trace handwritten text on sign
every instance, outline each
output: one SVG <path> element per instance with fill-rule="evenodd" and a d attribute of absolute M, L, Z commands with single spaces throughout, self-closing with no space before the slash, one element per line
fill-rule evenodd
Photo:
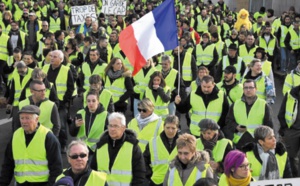
<path fill-rule="evenodd" d="M 103 12 L 105 14 L 122 15 L 125 15 L 126 13 L 126 0 L 103 0 L 102 4 L 102 8 L 101 12 Z"/>
<path fill-rule="evenodd" d="M 72 6 L 71 8 L 72 24 L 75 25 L 81 24 L 85 22 L 85 18 L 88 16 L 90 16 L 91 17 L 93 21 L 97 20 L 97 17 L 95 5 L 85 5 L 83 6 Z"/>

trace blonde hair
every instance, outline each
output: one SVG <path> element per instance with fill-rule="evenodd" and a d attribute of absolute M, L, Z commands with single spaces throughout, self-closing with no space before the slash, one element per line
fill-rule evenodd
<path fill-rule="evenodd" d="M 148 98 L 145 98 L 139 102 L 138 105 L 138 106 L 148 110 L 152 112 L 153 112 L 155 107 L 152 101 Z"/>
<path fill-rule="evenodd" d="M 185 133 L 185 134 L 180 135 L 176 141 L 177 150 L 178 149 L 180 149 L 184 147 L 188 147 L 193 153 L 196 152 L 196 140 L 195 136 L 194 136 L 190 134 Z"/>

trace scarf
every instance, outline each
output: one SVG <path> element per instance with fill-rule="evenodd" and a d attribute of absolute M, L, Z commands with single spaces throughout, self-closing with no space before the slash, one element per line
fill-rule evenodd
<path fill-rule="evenodd" d="M 262 169 L 259 178 L 259 180 L 266 180 L 279 179 L 279 171 L 278 166 L 275 155 L 275 151 L 274 149 L 267 152 L 264 152 L 263 147 L 262 149 L 261 145 L 257 144 L 258 152 L 260 157 L 262 161 Z"/>
<path fill-rule="evenodd" d="M 139 129 L 141 130 L 149 123 L 158 119 L 159 117 L 154 113 L 151 114 L 151 115 L 146 118 L 141 118 L 141 116 L 139 113 L 136 118 L 138 123 Z"/>
<path fill-rule="evenodd" d="M 203 137 L 203 135 L 200 135 L 201 140 L 203 145 L 204 145 L 204 150 L 208 150 L 212 151 L 216 144 L 218 139 L 218 134 L 217 134 L 210 140 L 205 140 Z"/>
<path fill-rule="evenodd" d="M 124 71 L 123 69 L 118 71 L 114 71 L 111 69 L 109 69 L 107 73 L 107 75 L 110 79 L 114 80 L 122 76 L 122 75 Z"/>
<path fill-rule="evenodd" d="M 163 70 L 161 71 L 164 78 L 168 75 L 172 68 L 168 69 L 170 70 L 164 71 Z"/>
<path fill-rule="evenodd" d="M 250 185 L 251 179 L 251 174 L 249 173 L 248 177 L 247 177 L 243 179 L 238 179 L 234 178 L 231 174 L 229 178 L 227 176 L 228 185 L 231 186 L 246 186 Z"/>
<path fill-rule="evenodd" d="M 200 86 L 201 85 L 201 81 L 199 77 L 198 78 L 197 76 L 196 81 L 197 86 Z"/>

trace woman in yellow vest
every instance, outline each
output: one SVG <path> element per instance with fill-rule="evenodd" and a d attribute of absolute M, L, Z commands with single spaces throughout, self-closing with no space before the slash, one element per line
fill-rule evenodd
<path fill-rule="evenodd" d="M 293 178 L 290 165 L 286 149 L 283 143 L 276 141 L 275 135 L 273 129 L 267 126 L 261 126 L 256 128 L 254 132 L 254 138 L 257 143 L 249 143 L 243 147 L 243 150 L 246 154 L 249 161 L 252 165 L 252 175 L 255 179 L 260 180 L 267 180 L 287 178 Z"/>
<path fill-rule="evenodd" d="M 120 112 L 125 113 L 127 109 L 127 99 L 132 95 L 133 91 L 133 87 L 131 77 L 131 71 L 126 68 L 124 64 L 120 58 L 113 58 L 110 63 L 109 62 L 107 66 L 105 69 L 105 83 L 104 87 L 109 90 L 113 93 L 113 99 L 115 110 L 116 112 Z"/>
<path fill-rule="evenodd" d="M 202 78 L 205 76 L 209 75 L 209 71 L 206 67 L 202 66 L 201 65 L 198 69 L 197 76 L 196 80 L 192 81 L 190 87 L 190 92 L 195 91 L 196 91 L 197 87 L 201 85 Z"/>
<path fill-rule="evenodd" d="M 70 134 L 75 137 L 75 136 L 80 139 L 84 141 L 87 145 L 89 149 L 90 155 L 92 155 L 96 148 L 96 144 L 100 139 L 100 137 L 102 134 L 107 128 L 108 123 L 107 119 L 108 113 L 104 108 L 100 102 L 99 104 L 99 94 L 95 91 L 91 90 L 87 95 L 86 98 L 87 102 L 87 106 L 83 109 L 79 110 L 76 115 L 75 119 L 72 125 L 69 126 Z"/>
<path fill-rule="evenodd" d="M 155 107 L 153 103 L 150 99 L 146 98 L 143 99 L 143 100 L 139 102 L 138 107 L 139 114 L 128 123 L 128 128 L 134 130 L 137 134 L 137 138 L 139 141 L 139 145 L 143 153 L 145 149 L 145 148 L 149 141 L 150 140 L 154 137 L 159 136 L 159 135 L 163 130 L 163 123 L 161 117 L 157 116 L 154 112 Z"/>
<path fill-rule="evenodd" d="M 228 153 L 225 158 L 224 163 L 224 174 L 221 175 L 219 182 L 219 186 L 250 186 L 250 182 L 253 181 L 250 170 L 251 168 L 251 164 L 244 153 L 238 150 L 233 150 Z"/>
<path fill-rule="evenodd" d="M 68 162 L 70 165 L 70 167 L 64 170 L 63 173 L 56 178 L 56 182 L 54 186 L 64 185 L 89 186 L 107 186 L 106 177 L 107 177 L 106 173 L 95 171 L 90 168 L 88 163 L 89 157 L 89 151 L 87 146 L 83 141 L 77 140 L 76 141 L 72 141 L 69 145 L 67 151 L 67 156 Z"/>
<path fill-rule="evenodd" d="M 179 130 L 179 118 L 175 115 L 168 115 L 164 122 L 164 131 L 160 133 L 160 135 L 151 139 L 148 144 L 144 153 L 144 157 L 146 168 L 146 176 L 150 182 L 150 186 L 158 185 L 162 185 L 166 173 L 168 169 L 168 164 L 177 154 L 176 141 L 179 136 L 178 128 Z"/>
<path fill-rule="evenodd" d="M 193 135 L 185 133 L 185 134 L 180 135 L 176 142 L 177 151 L 177 155 L 174 160 L 170 163 L 168 172 L 165 177 L 163 185 L 166 186 L 190 186 L 194 184 L 198 179 L 208 177 L 213 178 L 213 172 L 209 164 L 209 154 L 205 151 L 196 151 L 196 139 Z"/>
<path fill-rule="evenodd" d="M 156 71 L 151 75 L 148 87 L 146 87 L 144 96 L 145 98 L 149 98 L 153 103 L 155 108 L 154 109 L 154 113 L 161 117 L 163 118 L 161 119 L 165 119 L 169 113 L 168 107 L 170 99 L 171 99 L 171 92 L 169 87 L 167 86 L 162 74 L 160 71 Z"/>
<path fill-rule="evenodd" d="M 197 150 L 204 150 L 210 153 L 210 165 L 216 174 L 221 173 L 223 173 L 223 162 L 225 158 L 229 151 L 233 149 L 231 141 L 225 138 L 223 133 L 220 129 L 219 131 L 219 126 L 214 120 L 210 119 L 204 119 L 199 122 L 200 132 L 201 130 L 200 138 L 197 139 Z"/>

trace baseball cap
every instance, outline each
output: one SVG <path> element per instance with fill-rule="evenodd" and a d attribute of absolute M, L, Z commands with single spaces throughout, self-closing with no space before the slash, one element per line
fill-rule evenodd
<path fill-rule="evenodd" d="M 30 113 L 39 115 L 40 114 L 40 110 L 39 107 L 38 107 L 34 105 L 29 105 L 22 107 L 22 109 L 17 113 L 21 114 L 19 113 Z"/>
<path fill-rule="evenodd" d="M 228 49 L 237 50 L 237 45 L 235 43 L 231 43 L 228 48 Z"/>
<path fill-rule="evenodd" d="M 234 66 L 230 65 L 231 66 L 227 66 L 223 71 L 223 72 L 228 74 L 231 73 L 236 74 L 236 68 Z"/>

